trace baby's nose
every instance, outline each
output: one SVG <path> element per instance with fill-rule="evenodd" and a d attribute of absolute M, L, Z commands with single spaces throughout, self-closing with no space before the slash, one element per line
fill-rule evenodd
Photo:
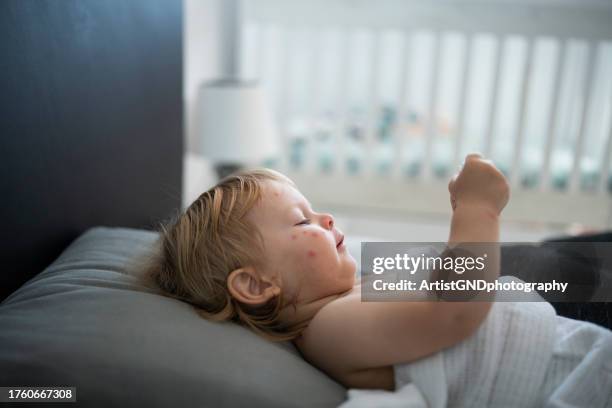
<path fill-rule="evenodd" d="M 323 227 L 330 229 L 333 228 L 334 224 L 334 220 L 332 215 L 330 214 L 323 214 L 322 217 L 321 223 Z"/>

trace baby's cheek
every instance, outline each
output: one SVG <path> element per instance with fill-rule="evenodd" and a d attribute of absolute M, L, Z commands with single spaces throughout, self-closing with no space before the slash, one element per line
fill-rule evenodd
<path fill-rule="evenodd" d="M 306 254 L 309 259 L 313 259 L 316 258 L 318 252 L 316 248 L 319 243 L 318 237 L 319 239 L 320 235 L 320 234 L 316 232 L 312 232 L 308 233 L 306 230 L 305 232 L 309 239 L 305 240 L 309 243 L 307 244 L 309 247 L 306 253 Z"/>
<path fill-rule="evenodd" d="M 313 261 L 325 261 L 328 257 L 329 248 L 326 247 L 327 243 L 323 240 L 321 235 L 319 235 L 319 238 L 309 239 L 304 240 L 305 243 L 304 252 L 307 259 Z"/>
<path fill-rule="evenodd" d="M 318 262 L 325 259 L 325 248 L 324 235 L 319 232 L 313 231 L 302 231 L 302 234 L 298 234 L 297 239 L 304 244 L 304 259 L 310 263 L 314 262 Z"/>
<path fill-rule="evenodd" d="M 306 256 L 309 260 L 315 260 L 321 252 L 319 234 L 316 232 L 309 232 L 304 240 L 305 244 Z"/>
<path fill-rule="evenodd" d="M 316 246 L 317 242 L 313 242 L 308 238 L 316 238 L 320 235 L 316 232 L 312 232 L 304 231 L 302 232 L 303 238 L 298 234 L 291 234 L 289 238 L 293 241 L 300 240 L 301 243 L 305 245 L 305 257 L 310 260 L 316 259 L 318 250 L 317 252 Z"/>

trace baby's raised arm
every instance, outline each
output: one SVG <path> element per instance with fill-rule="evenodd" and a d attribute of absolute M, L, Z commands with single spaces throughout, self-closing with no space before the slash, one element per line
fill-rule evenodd
<path fill-rule="evenodd" d="M 329 303 L 318 312 L 305 332 L 300 347 L 305 357 L 340 381 L 351 384 L 359 381 L 345 381 L 350 378 L 356 379 L 364 370 L 413 361 L 455 344 L 472 334 L 485 318 L 490 308 L 490 302 L 362 302 L 359 296 L 349 295 Z M 478 155 L 468 155 L 461 171 L 448 183 L 453 211 L 449 241 L 449 246 L 465 242 L 478 242 L 497 243 L 499 234 L 498 216 L 508 200 L 509 192 L 506 180 L 490 161 L 484 160 Z M 499 244 L 487 247 L 492 251 L 487 264 L 489 278 L 499 275 Z"/>
<path fill-rule="evenodd" d="M 451 248 L 457 246 L 469 250 L 474 258 L 483 256 L 487 257 L 486 267 L 483 271 L 484 276 L 478 277 L 491 282 L 498 278 L 500 272 L 499 215 L 509 200 L 509 186 L 502 173 L 489 160 L 485 160 L 478 154 L 469 154 L 466 159 L 459 173 L 451 179 L 448 186 L 453 213 L 448 243 Z M 453 304 L 461 311 L 469 326 L 477 328 L 487 315 L 491 307 L 491 301 L 481 302 L 472 301 Z M 450 272 L 444 277 L 448 280 L 470 278 Z"/>
<path fill-rule="evenodd" d="M 491 161 L 482 159 L 477 153 L 468 155 L 460 172 L 451 179 L 448 186 L 453 214 L 449 239 L 449 243 L 476 242 L 499 242 L 499 230 L 498 217 L 508 201 L 509 197 L 509 188 L 505 178 Z"/>

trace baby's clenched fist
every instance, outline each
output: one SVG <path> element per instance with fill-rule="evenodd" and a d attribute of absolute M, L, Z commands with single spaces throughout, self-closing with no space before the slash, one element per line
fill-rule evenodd
<path fill-rule="evenodd" d="M 495 212 L 495 214 L 499 215 L 507 203 L 509 198 L 509 186 L 507 181 L 503 174 L 496 168 L 492 161 L 486 160 L 478 153 L 467 154 L 464 164 L 458 173 L 451 178 L 448 187 L 450 194 L 451 205 L 454 211 L 459 206 L 471 205 L 472 206 L 483 206 Z"/>

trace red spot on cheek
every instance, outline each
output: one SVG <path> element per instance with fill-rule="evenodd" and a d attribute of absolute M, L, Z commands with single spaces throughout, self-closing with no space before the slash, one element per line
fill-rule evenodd
<path fill-rule="evenodd" d="M 303 234 L 307 234 L 308 232 L 307 231 L 303 231 Z"/>
<path fill-rule="evenodd" d="M 308 254 L 309 257 L 315 257 L 316 255 L 315 251 L 311 250 L 309 250 L 307 254 Z"/>
<path fill-rule="evenodd" d="M 296 235 L 292 234 L 291 237 L 292 240 L 295 240 L 296 239 Z"/>
<path fill-rule="evenodd" d="M 317 232 L 313 232 L 310 234 L 314 237 L 318 237 L 318 233 Z"/>
<path fill-rule="evenodd" d="M 279 197 L 280 194 L 278 192 L 274 192 L 274 196 Z"/>

